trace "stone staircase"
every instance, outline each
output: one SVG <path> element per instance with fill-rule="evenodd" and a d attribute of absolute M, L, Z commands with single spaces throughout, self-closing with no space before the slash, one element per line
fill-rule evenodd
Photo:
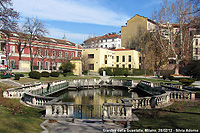
<path fill-rule="evenodd" d="M 23 85 L 15 81 L 8 79 L 0 79 L 0 82 L 10 86 L 19 87 L 17 86 L 21 86 Z"/>

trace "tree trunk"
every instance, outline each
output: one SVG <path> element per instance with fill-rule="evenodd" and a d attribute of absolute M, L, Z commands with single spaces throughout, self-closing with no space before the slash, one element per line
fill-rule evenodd
<path fill-rule="evenodd" d="M 175 75 L 179 75 L 179 61 L 180 60 L 176 59 L 175 70 Z"/>
<path fill-rule="evenodd" d="M 33 71 L 33 59 L 32 55 L 31 42 L 29 45 L 29 50 L 31 61 L 30 60 L 31 66 L 31 71 Z"/>

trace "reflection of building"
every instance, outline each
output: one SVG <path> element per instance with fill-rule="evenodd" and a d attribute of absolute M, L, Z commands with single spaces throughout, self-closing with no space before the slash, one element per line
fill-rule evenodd
<path fill-rule="evenodd" d="M 99 68 L 104 67 L 113 67 L 130 68 L 134 68 L 138 69 L 139 67 L 139 55 L 140 55 L 138 51 L 129 49 L 115 49 L 111 50 L 102 48 L 86 48 L 88 49 L 83 49 L 83 56 L 86 56 L 88 61 L 89 70 L 91 71 L 98 72 Z"/>
<path fill-rule="evenodd" d="M 27 67 L 27 71 L 30 70 L 30 57 L 29 52 L 32 52 L 34 58 L 33 62 L 33 66 L 35 70 L 48 70 L 52 69 L 57 70 L 61 63 L 69 60 L 75 57 L 81 57 L 81 52 L 82 52 L 81 48 L 76 47 L 75 44 L 65 39 L 61 40 L 62 39 L 57 39 L 45 37 L 35 37 L 35 39 L 32 44 L 33 44 L 31 51 L 29 51 L 29 47 L 28 42 L 24 37 L 28 35 L 23 35 L 22 33 L 10 32 L 2 30 L 0 32 L 0 63 L 4 65 L 9 65 L 10 69 L 16 70 L 20 69 L 24 71 L 25 71 L 25 67 Z M 20 44 L 17 42 L 21 42 L 21 47 L 22 49 L 25 45 L 27 45 L 24 49 L 21 56 L 21 60 L 19 63 L 19 52 L 17 46 Z M 6 51 L 7 53 L 8 63 L 6 60 Z"/>
<path fill-rule="evenodd" d="M 119 35 L 115 33 L 109 33 L 103 36 L 95 37 L 88 39 L 86 41 L 85 40 L 83 44 L 85 48 L 107 48 L 112 49 L 121 47 L 121 35 Z"/>

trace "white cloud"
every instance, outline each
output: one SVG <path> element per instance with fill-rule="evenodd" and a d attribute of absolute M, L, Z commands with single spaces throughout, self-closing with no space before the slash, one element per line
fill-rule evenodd
<path fill-rule="evenodd" d="M 126 14 L 118 13 L 115 12 L 110 9 L 104 8 L 106 7 L 101 7 L 99 2 L 93 2 L 86 0 L 57 0 L 14 0 L 14 9 L 15 9 L 20 12 L 22 16 L 27 17 L 36 17 L 40 19 L 47 20 L 68 21 L 68 22 L 89 23 L 103 25 L 116 26 L 120 26 L 124 24 L 128 19 L 129 18 Z"/>
<path fill-rule="evenodd" d="M 58 39 L 62 39 L 62 38 L 64 35 L 64 33 L 67 39 L 68 40 L 75 43 L 81 43 L 88 38 L 89 34 L 74 33 L 71 33 L 71 32 L 60 29 L 54 28 L 48 28 L 49 34 L 50 32 L 49 37 L 50 37 Z"/>

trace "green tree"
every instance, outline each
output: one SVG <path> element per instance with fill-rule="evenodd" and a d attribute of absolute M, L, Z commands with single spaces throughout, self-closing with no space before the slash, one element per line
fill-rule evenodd
<path fill-rule="evenodd" d="M 69 62 L 65 63 L 62 63 L 60 67 L 59 66 L 59 70 L 63 71 L 63 73 L 65 73 L 72 72 L 75 68 L 75 64 L 73 64 Z"/>

